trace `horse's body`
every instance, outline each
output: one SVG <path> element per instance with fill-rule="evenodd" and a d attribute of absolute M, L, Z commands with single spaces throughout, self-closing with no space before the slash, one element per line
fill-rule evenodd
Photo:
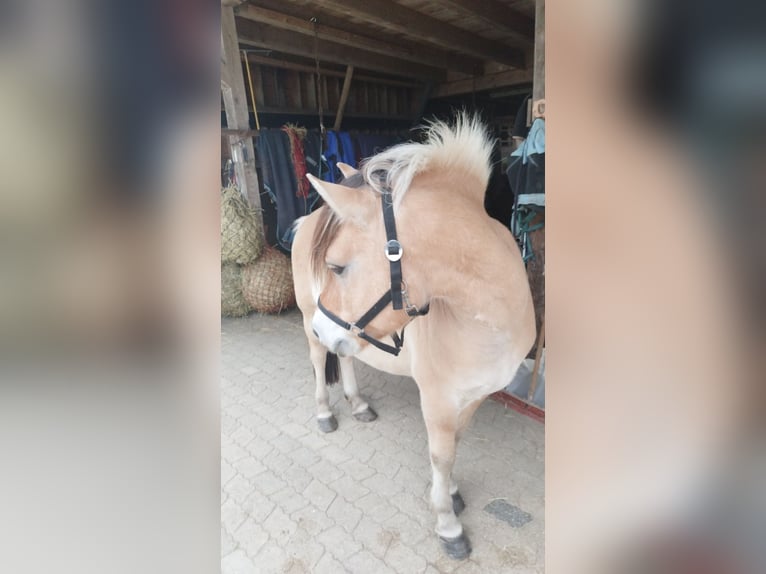
<path fill-rule="evenodd" d="M 485 213 L 482 197 L 487 184 L 491 146 L 480 123 L 462 116 L 454 128 L 438 122 L 432 126 L 425 144 L 402 144 L 368 160 L 360 173 L 341 164 L 346 180 L 340 185 L 309 178 L 328 204 L 299 222 L 293 246 L 292 257 L 297 302 L 302 312 L 315 376 L 319 427 L 327 433 L 338 427 L 329 405 L 328 376 L 338 353 L 344 391 L 356 419 L 368 422 L 377 416 L 360 395 L 354 376 L 352 356 L 380 370 L 414 378 L 420 390 L 422 411 L 427 428 L 433 473 L 432 502 L 437 515 L 436 529 L 448 554 L 461 558 L 470 554 L 470 544 L 455 513 L 463 504 L 451 475 L 457 442 L 476 409 L 488 395 L 506 386 L 535 341 L 534 309 L 523 263 L 511 233 Z M 409 305 L 429 313 L 415 318 L 389 304 L 362 331 L 379 342 L 406 327 L 406 337 L 398 356 L 379 350 L 358 336 L 358 329 L 346 330 L 330 314 L 353 323 L 388 289 L 394 290 L 385 248 L 388 231 L 384 230 L 381 197 L 384 193 L 393 202 L 398 238 L 402 246 L 401 265 Z M 319 299 L 329 314 L 318 309 Z"/>

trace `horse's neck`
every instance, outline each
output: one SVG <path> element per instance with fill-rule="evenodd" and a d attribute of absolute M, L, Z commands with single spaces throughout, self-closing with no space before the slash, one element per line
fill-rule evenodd
<path fill-rule="evenodd" d="M 460 389 L 457 398 L 464 399 L 469 395 L 474 399 L 483 397 L 506 385 L 527 350 L 516 343 L 512 332 L 496 328 L 485 319 L 460 306 L 453 306 L 447 299 L 436 298 L 432 304 L 432 310 L 427 316 L 417 319 L 410 345 L 412 375 L 420 385 L 448 385 L 459 380 L 458 387 L 449 387 L 455 392 Z"/>
<path fill-rule="evenodd" d="M 493 337 L 497 332 L 505 330 L 498 320 L 498 314 L 483 306 L 479 298 L 470 297 L 468 293 L 461 293 L 460 296 L 446 297 L 436 297 L 431 303 L 437 312 L 429 313 L 429 318 L 433 323 L 433 329 L 440 332 L 461 332 L 472 337 Z"/>
<path fill-rule="evenodd" d="M 430 352 L 467 354 L 462 351 L 470 348 L 469 357 L 486 357 L 487 352 L 505 354 L 501 346 L 511 347 L 514 354 L 529 349 L 522 349 L 534 336 L 534 312 L 525 269 L 519 252 L 511 235 L 502 225 L 486 216 L 481 205 L 475 205 L 467 199 L 455 198 L 448 205 L 433 209 L 435 215 L 430 218 L 424 216 L 419 227 L 424 256 L 420 258 L 417 268 L 407 268 L 406 278 L 411 277 L 416 302 L 430 300 L 433 308 L 423 323 L 424 345 L 429 345 Z M 452 227 L 444 225 L 444 220 L 453 222 Z"/>
<path fill-rule="evenodd" d="M 497 329 L 505 329 L 510 327 L 509 322 L 513 320 L 515 309 L 523 297 L 514 292 L 514 283 L 502 268 L 491 268 L 485 265 L 480 268 L 475 267 L 469 272 L 457 274 L 448 270 L 433 275 L 438 278 L 432 291 L 435 300 L 439 300 L 445 309 L 442 320 L 447 321 L 455 321 L 461 324 L 474 323 L 489 325 Z M 527 288 L 522 283 L 521 287 Z"/>
<path fill-rule="evenodd" d="M 530 298 L 527 276 L 518 248 L 509 232 L 502 225 L 486 216 L 483 212 L 470 216 L 465 215 L 471 205 L 461 205 L 463 212 L 460 227 L 449 232 L 431 233 L 428 258 L 424 258 L 425 269 L 422 278 L 433 296 L 441 299 L 457 314 L 470 321 L 489 322 L 500 328 L 507 328 Z"/>

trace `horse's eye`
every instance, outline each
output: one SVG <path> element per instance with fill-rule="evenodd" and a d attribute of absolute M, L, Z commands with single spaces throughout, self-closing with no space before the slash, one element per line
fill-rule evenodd
<path fill-rule="evenodd" d="M 336 265 L 328 264 L 329 269 L 334 273 L 337 275 L 341 275 L 344 271 L 345 270 L 345 266 Z"/>

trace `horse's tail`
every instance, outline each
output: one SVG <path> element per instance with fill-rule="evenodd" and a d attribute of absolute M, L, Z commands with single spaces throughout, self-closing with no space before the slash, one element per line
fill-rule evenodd
<path fill-rule="evenodd" d="M 339 381 L 339 363 L 337 354 L 328 351 L 326 355 L 325 374 L 326 385 L 331 386 Z"/>

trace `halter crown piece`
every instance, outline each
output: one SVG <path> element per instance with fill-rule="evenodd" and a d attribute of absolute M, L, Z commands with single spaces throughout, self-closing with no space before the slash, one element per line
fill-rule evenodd
<path fill-rule="evenodd" d="M 404 326 L 400 333 L 395 332 L 391 335 L 394 345 L 390 345 L 374 338 L 364 332 L 364 328 L 391 303 L 395 310 L 404 309 L 408 316 L 413 318 L 427 314 L 429 310 L 429 303 L 420 309 L 409 302 L 406 286 L 402 278 L 401 259 L 403 255 L 403 248 L 397 238 L 392 196 L 390 190 L 386 190 L 383 194 L 381 199 L 386 236 L 385 255 L 389 262 L 391 288 L 380 297 L 362 317 L 353 323 L 345 321 L 327 309 L 318 297 L 317 305 L 321 312 L 338 325 L 366 341 L 377 348 L 395 356 L 399 354 L 404 342 Z"/>

